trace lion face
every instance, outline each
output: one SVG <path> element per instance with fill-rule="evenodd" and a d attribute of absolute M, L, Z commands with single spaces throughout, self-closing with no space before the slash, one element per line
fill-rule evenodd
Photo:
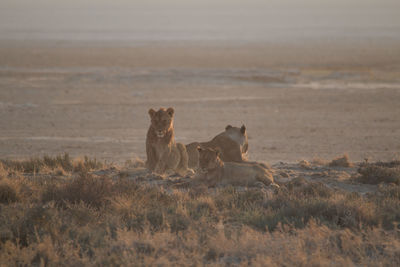
<path fill-rule="evenodd" d="M 225 129 L 225 132 L 227 136 L 239 144 L 241 148 L 243 154 L 246 154 L 248 150 L 248 138 L 246 129 L 245 125 L 242 125 L 241 128 L 230 126 L 232 125 L 227 125 Z"/>
<path fill-rule="evenodd" d="M 156 136 L 160 138 L 164 137 L 167 133 L 173 126 L 173 121 L 174 109 L 172 108 L 164 109 L 166 108 L 161 108 L 156 112 L 155 110 L 151 109 L 150 108 L 149 113 L 151 120 L 151 126 L 155 132 Z"/>
<path fill-rule="evenodd" d="M 220 153 L 219 149 L 215 150 L 211 148 L 201 148 L 200 146 L 197 148 L 199 152 L 199 168 L 202 173 L 207 173 L 207 172 L 216 168 L 219 166 L 221 161 L 219 157 Z"/>

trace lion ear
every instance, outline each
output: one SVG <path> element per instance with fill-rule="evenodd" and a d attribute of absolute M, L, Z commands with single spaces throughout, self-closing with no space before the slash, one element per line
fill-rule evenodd
<path fill-rule="evenodd" d="M 149 112 L 150 117 L 153 117 L 155 113 L 156 113 L 154 109 L 150 108 L 152 109 L 149 109 L 148 114 Z"/>
<path fill-rule="evenodd" d="M 246 128 L 244 124 L 243 124 L 240 129 L 240 132 L 244 135 L 246 132 Z"/>
<path fill-rule="evenodd" d="M 174 109 L 171 107 L 170 106 L 167 110 L 167 113 L 172 117 L 174 114 Z"/>
<path fill-rule="evenodd" d="M 225 130 L 228 130 L 232 128 L 232 126 L 231 125 L 227 125 L 225 128 Z"/>

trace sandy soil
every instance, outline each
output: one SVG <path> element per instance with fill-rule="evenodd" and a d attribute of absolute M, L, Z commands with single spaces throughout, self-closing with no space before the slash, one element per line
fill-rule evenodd
<path fill-rule="evenodd" d="M 1 41 L 0 46 L 0 158 L 24 158 L 46 154 L 54 155 L 67 152 L 74 156 L 88 155 L 111 162 L 121 162 L 136 157 L 145 158 L 145 136 L 149 123 L 147 109 L 172 106 L 176 111 L 175 125 L 177 141 L 186 143 L 208 140 L 223 130 L 227 124 L 238 125 L 244 123 L 248 130 L 250 159 L 277 164 L 281 162 L 297 162 L 302 159 L 324 158 L 329 159 L 348 152 L 351 161 L 362 161 L 365 157 L 374 160 L 389 160 L 400 156 L 400 44 L 395 42 L 327 43 L 292 45 L 253 44 L 239 45 L 179 43 L 130 46 L 125 44 L 55 43 L 34 42 L 30 43 Z"/>
<path fill-rule="evenodd" d="M 312 163 L 303 160 L 299 163 L 278 163 L 271 165 L 269 170 L 273 173 L 274 181 L 281 185 L 297 179 L 298 183 L 322 183 L 331 189 L 341 191 L 353 192 L 363 194 L 374 193 L 378 191 L 379 187 L 386 186 L 385 184 L 378 185 L 366 184 L 358 182 L 356 178 L 360 176 L 358 171 L 359 165 L 353 165 L 348 167 L 338 166 L 330 166 L 326 163 L 322 164 L 318 163 Z M 178 175 L 162 176 L 149 172 L 144 166 L 144 162 L 139 160 L 127 162 L 122 166 L 114 166 L 91 172 L 93 174 L 99 177 L 106 176 L 116 180 L 123 178 L 127 178 L 135 181 L 144 186 L 154 186 L 161 187 L 168 192 L 172 193 L 174 189 L 181 189 L 185 190 L 193 186 L 193 175 L 184 177 L 179 177 Z M 255 188 L 273 190 L 273 187 L 258 185 Z M 208 190 L 211 194 L 215 188 L 221 188 L 225 186 L 218 186 L 216 187 L 210 187 Z M 247 187 L 236 186 L 236 190 L 247 190 Z M 196 187 L 200 185 L 196 184 Z"/>

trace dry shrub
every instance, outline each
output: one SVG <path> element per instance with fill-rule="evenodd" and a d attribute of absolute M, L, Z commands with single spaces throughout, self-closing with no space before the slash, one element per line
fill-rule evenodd
<path fill-rule="evenodd" d="M 3 164 L 0 160 L 0 180 L 5 177 L 7 177 L 8 173 L 4 166 L 3 165 Z"/>
<path fill-rule="evenodd" d="M 98 209 L 91 206 L 90 206 L 84 202 L 79 202 L 81 203 L 65 203 L 64 211 L 66 216 L 72 221 L 74 225 L 81 226 L 85 226 L 91 223 L 92 222 L 98 222 L 101 215 L 101 211 Z"/>
<path fill-rule="evenodd" d="M 380 162 L 376 163 L 366 163 L 362 164 L 358 170 L 359 174 L 361 175 L 357 180 L 362 183 L 373 184 L 378 184 L 383 182 L 386 183 L 392 183 L 400 185 L 400 166 L 397 164 L 387 164 Z"/>
<path fill-rule="evenodd" d="M 53 174 L 57 176 L 66 176 L 67 174 L 67 173 L 63 168 L 57 167 L 58 168 L 54 169 Z"/>
<path fill-rule="evenodd" d="M 136 158 L 132 160 L 131 159 L 127 160 L 126 161 L 124 165 L 127 168 L 143 168 L 145 167 L 145 163 L 142 159 L 138 158 Z"/>
<path fill-rule="evenodd" d="M 330 167 L 352 167 L 353 165 L 349 160 L 349 158 L 347 154 L 344 154 L 343 156 L 333 159 L 329 164 Z"/>
<path fill-rule="evenodd" d="M 13 171 L 16 171 L 28 173 L 38 173 L 43 165 L 43 161 L 37 158 L 32 158 L 28 160 L 1 160 L 1 162 L 5 169 Z"/>
<path fill-rule="evenodd" d="M 18 196 L 15 188 L 7 183 L 5 182 L 0 182 L 0 203 L 8 204 L 14 202 L 15 202 L 18 200 Z"/>
<path fill-rule="evenodd" d="M 36 266 L 40 265 L 55 266 L 128 266 L 134 264 L 139 266 L 160 265 L 166 266 L 189 265 L 236 266 L 317 266 L 336 265 L 353 266 L 398 266 L 400 262 L 400 234 L 399 230 L 400 214 L 400 185 L 379 186 L 379 192 L 362 195 L 335 190 L 321 183 L 310 182 L 305 179 L 297 178 L 281 186 L 279 190 L 271 192 L 258 188 L 231 187 L 207 189 L 202 187 L 200 192 L 189 189 L 162 188 L 124 178 L 113 181 L 111 176 L 97 177 L 84 171 L 66 179 L 47 174 L 27 175 L 29 181 L 15 178 L 10 185 L 22 196 L 21 187 L 27 187 L 22 201 L 5 205 L 0 204 L 0 262 L 5 265 Z"/>
<path fill-rule="evenodd" d="M 377 166 L 391 168 L 400 167 L 400 160 L 392 160 L 394 161 L 384 162 L 379 161 L 374 163 L 373 164 Z"/>
<path fill-rule="evenodd" d="M 89 171 L 101 168 L 103 165 L 102 163 L 95 159 L 91 159 L 86 156 L 85 155 L 83 159 L 77 159 L 73 161 L 73 171 L 78 172 L 89 172 Z"/>
<path fill-rule="evenodd" d="M 44 236 L 41 240 L 26 247 L 22 247 L 10 242 L 6 243 L 0 252 L 0 261 L 6 265 L 37 265 L 57 266 L 61 265 L 74 266 L 128 266 L 133 264 L 140 266 L 202 266 L 206 265 L 219 266 L 327 266 L 334 265 L 351 266 L 355 265 L 364 266 L 398 266 L 400 262 L 399 253 L 400 244 L 397 232 L 386 232 L 378 229 L 359 232 L 354 232 L 346 230 L 333 230 L 314 222 L 303 229 L 295 229 L 287 227 L 280 227 L 273 233 L 261 233 L 245 226 L 234 238 L 226 234 L 226 226 L 215 229 L 208 228 L 204 231 L 197 231 L 196 227 L 189 227 L 184 234 L 172 233 L 168 230 L 156 233 L 146 230 L 141 233 L 119 229 L 113 238 L 110 233 L 104 236 L 104 243 L 94 243 L 94 236 L 88 237 L 92 245 L 90 249 L 83 250 L 74 243 L 66 242 L 58 243 L 48 236 Z"/>
<path fill-rule="evenodd" d="M 91 266 L 88 258 L 83 258 L 79 256 L 79 248 L 70 243 L 66 242 L 55 243 L 53 238 L 51 238 L 48 234 L 36 242 L 34 242 L 26 246 L 21 246 L 20 244 L 9 241 L 5 242 L 0 253 L 0 262 L 5 266 L 86 266 Z"/>
<path fill-rule="evenodd" d="M 55 157 L 45 156 L 43 158 L 43 165 L 48 167 L 53 170 L 58 168 L 63 170 L 67 172 L 71 172 L 73 170 L 72 161 L 69 155 L 70 154 L 65 153 L 62 157 L 61 155 Z"/>
<path fill-rule="evenodd" d="M 60 155 L 53 157 L 45 155 L 42 159 L 40 158 L 33 158 L 26 160 L 0 160 L 0 162 L 4 169 L 6 169 L 14 171 L 18 171 L 26 173 L 39 173 L 50 170 L 54 171 L 55 170 L 60 172 L 58 173 L 71 172 L 85 172 L 96 169 L 100 168 L 104 165 L 95 159 L 91 159 L 86 156 L 82 159 L 72 160 L 68 153 L 63 154 L 65 155 Z"/>
<path fill-rule="evenodd" d="M 334 193 L 334 190 L 331 189 L 322 183 L 320 182 L 308 182 L 303 178 L 295 178 L 289 182 L 285 185 L 288 190 L 289 190 L 289 194 L 293 194 L 297 196 L 312 197 L 327 198 L 331 197 Z"/>
<path fill-rule="evenodd" d="M 383 187 L 379 188 L 379 193 L 380 193 L 387 198 L 392 198 L 398 200 L 400 200 L 400 186 L 396 186 L 390 185 L 392 186 Z"/>
<path fill-rule="evenodd" d="M 306 160 L 301 160 L 298 164 L 300 167 L 308 170 L 312 169 L 312 167 L 310 163 Z"/>
<path fill-rule="evenodd" d="M 263 218 L 258 218 L 258 222 L 256 225 L 258 229 L 267 228 L 274 231 L 279 223 L 288 224 L 298 228 L 305 227 L 312 219 L 334 228 L 341 228 L 360 229 L 366 227 L 378 226 L 381 214 L 376 210 L 376 204 L 371 201 L 365 201 L 362 197 L 357 194 L 339 193 L 329 188 L 322 183 L 308 182 L 301 178 L 293 181 L 282 187 L 274 198 L 268 200 L 264 203 L 264 210 L 255 211 Z M 388 219 L 388 220 L 393 222 L 394 218 Z M 269 210 L 266 214 L 265 209 Z M 252 225 L 251 220 L 249 225 Z"/>
<path fill-rule="evenodd" d="M 80 176 L 74 179 L 70 182 L 60 186 L 54 185 L 50 185 L 45 191 L 42 196 L 42 201 L 46 202 L 54 200 L 57 204 L 62 205 L 66 202 L 73 203 L 78 203 L 83 202 L 90 206 L 98 208 L 105 204 L 107 198 L 112 196 L 113 193 L 112 188 L 112 183 L 110 179 L 104 177 L 100 178 L 96 178 L 91 175 L 83 172 Z"/>
<path fill-rule="evenodd" d="M 203 217 L 212 217 L 217 214 L 217 210 L 214 202 L 212 198 L 208 197 L 200 197 L 193 201 L 193 200 L 188 203 L 187 202 L 189 216 L 194 220 L 198 220 L 202 218 Z"/>
<path fill-rule="evenodd" d="M 320 158 L 313 158 L 311 162 L 314 165 L 323 166 L 328 165 L 329 162 L 327 160 Z"/>
<path fill-rule="evenodd" d="M 34 205 L 24 213 L 24 216 L 18 222 L 14 227 L 14 236 L 18 238 L 21 244 L 22 245 L 26 246 L 30 243 L 35 241 L 37 242 L 39 237 L 46 233 L 53 233 L 52 227 L 54 222 L 53 218 L 56 217 L 56 212 L 52 209 L 48 209 L 40 205 Z"/>
<path fill-rule="evenodd" d="M 72 161 L 67 153 L 62 156 L 51 157 L 49 156 L 44 156 L 43 159 L 37 158 L 33 158 L 26 160 L 1 160 L 2 163 L 7 169 L 15 171 L 19 171 L 27 173 L 39 173 L 43 170 L 48 169 L 52 170 L 57 168 L 61 168 L 66 171 L 72 171 Z"/>
<path fill-rule="evenodd" d="M 133 180 L 125 178 L 119 178 L 113 185 L 113 189 L 118 196 L 128 196 L 132 197 L 133 196 L 140 190 L 141 190 L 140 186 Z"/>
<path fill-rule="evenodd" d="M 0 213 L 0 249 L 4 243 L 9 241 L 21 246 L 27 246 L 31 243 L 35 243 L 39 241 L 42 236 L 50 235 L 55 238 L 60 226 L 59 214 L 56 209 L 49 207 L 44 207 L 40 204 L 24 203 L 15 203 L 11 205 L 3 206 Z"/>

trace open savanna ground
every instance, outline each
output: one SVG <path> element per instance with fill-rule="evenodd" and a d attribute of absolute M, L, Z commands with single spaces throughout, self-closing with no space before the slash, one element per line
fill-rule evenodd
<path fill-rule="evenodd" d="M 302 159 L 310 160 L 315 157 L 332 158 L 345 152 L 355 161 L 372 160 L 390 160 L 399 156 L 400 144 L 400 75 L 400 41 L 343 42 L 328 42 L 301 44 L 281 44 L 179 43 L 138 45 L 54 42 L 10 42 L 2 41 L 0 47 L 0 158 L 24 158 L 33 156 L 54 155 L 66 152 L 75 157 L 85 155 L 112 162 L 123 163 L 126 159 L 145 156 L 145 136 L 150 123 L 149 108 L 171 107 L 175 109 L 175 134 L 177 141 L 187 144 L 196 141 L 207 141 L 222 131 L 229 124 L 235 126 L 246 125 L 249 138 L 249 155 L 251 160 L 264 160 L 271 163 L 284 162 L 296 162 Z"/>
<path fill-rule="evenodd" d="M 304 161 L 294 164 L 279 163 L 272 165 L 275 180 L 280 183 L 280 188 L 256 187 L 226 187 L 208 188 L 202 185 L 192 186 L 190 182 L 191 177 L 161 177 L 145 171 L 142 160 L 131 160 L 122 165 L 111 165 L 90 158 L 72 159 L 67 154 L 57 157 L 33 158 L 29 160 L 1 160 L 0 169 L 0 263 L 9 266 L 84 266 L 152 265 L 169 266 L 179 264 L 193 266 L 203 265 L 284 266 L 398 266 L 400 262 L 400 167 L 399 161 L 351 163 L 347 156 L 328 161 L 319 160 Z"/>

